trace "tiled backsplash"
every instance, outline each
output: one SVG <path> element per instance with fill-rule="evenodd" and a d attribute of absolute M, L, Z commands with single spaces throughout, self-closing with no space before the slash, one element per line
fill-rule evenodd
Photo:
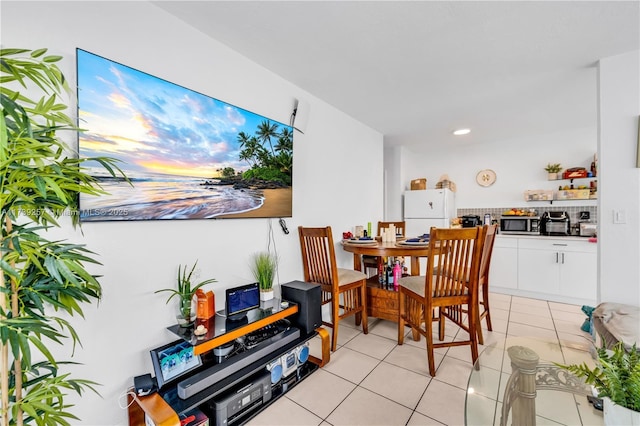
<path fill-rule="evenodd" d="M 555 206 L 553 207 L 536 207 L 535 209 L 540 217 L 544 212 L 551 211 L 566 211 L 569 215 L 571 224 L 579 223 L 579 212 L 586 211 L 590 212 L 590 221 L 596 223 L 598 222 L 597 213 L 597 206 Z M 491 214 L 493 219 L 499 219 L 504 211 L 509 210 L 514 207 L 506 207 L 502 208 L 471 208 L 457 209 L 458 218 L 464 215 L 478 215 L 483 221 L 484 214 L 488 213 Z M 515 208 L 523 210 L 531 210 L 530 206 L 526 207 L 515 207 Z"/>

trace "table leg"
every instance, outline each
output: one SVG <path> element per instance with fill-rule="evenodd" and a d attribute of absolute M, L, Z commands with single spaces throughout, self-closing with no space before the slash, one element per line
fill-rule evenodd
<path fill-rule="evenodd" d="M 420 264 L 419 260 L 420 258 L 416 256 L 411 256 L 411 275 L 414 276 L 419 276 L 420 274 Z"/>
<path fill-rule="evenodd" d="M 358 271 L 362 271 L 362 266 L 361 255 L 354 253 L 354 263 L 353 261 L 354 266 L 354 270 Z"/>

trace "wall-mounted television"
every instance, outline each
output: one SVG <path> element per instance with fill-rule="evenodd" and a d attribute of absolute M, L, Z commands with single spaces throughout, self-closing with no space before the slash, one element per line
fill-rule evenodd
<path fill-rule="evenodd" d="M 231 218 L 251 217 L 255 218 L 292 217 L 293 127 L 287 125 L 81 49 L 77 49 L 78 120 L 79 132 L 79 153 L 82 158 L 106 156 L 120 160 L 119 165 L 131 181 L 111 177 L 97 164 L 87 164 L 89 173 L 98 179 L 102 187 L 110 195 L 80 196 L 80 221 L 114 221 Z"/>

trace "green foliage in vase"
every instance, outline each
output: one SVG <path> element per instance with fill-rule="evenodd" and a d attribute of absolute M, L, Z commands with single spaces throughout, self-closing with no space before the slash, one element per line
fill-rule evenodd
<path fill-rule="evenodd" d="M 166 303 L 167 303 L 175 297 L 179 297 L 180 307 L 180 313 L 185 320 L 189 320 L 191 316 L 192 301 L 197 290 L 203 286 L 210 283 L 216 282 L 216 279 L 207 279 L 197 284 L 193 285 L 191 281 L 192 277 L 197 265 L 197 260 L 187 274 L 187 265 L 185 265 L 183 270 L 181 265 L 179 265 L 177 279 L 177 289 L 164 289 L 158 290 L 154 293 L 167 292 L 171 293 Z"/>
<path fill-rule="evenodd" d="M 0 360 L 0 424 L 69 424 L 69 420 L 77 420 L 70 410 L 73 406 L 64 401 L 69 392 L 81 394 L 88 389 L 95 391 L 96 382 L 72 378 L 69 373 L 62 373 L 61 367 L 72 363 L 55 359 L 49 348 L 52 343 L 62 345 L 64 339 L 71 338 L 73 350 L 81 340 L 72 325 L 66 318 L 55 313 L 62 310 L 68 316 L 83 315 L 82 304 L 97 301 L 101 295 L 101 287 L 96 276 L 87 271 L 85 264 L 99 264 L 85 246 L 46 238 L 47 230 L 62 227 L 57 220 L 66 215 L 74 228 L 79 224 L 79 194 L 96 195 L 107 194 L 83 164 L 88 161 L 97 162 L 113 177 L 124 176 L 115 159 L 106 157 L 79 159 L 61 138 L 62 133 L 75 140 L 78 129 L 65 113 L 68 106 L 59 100 L 69 89 L 63 74 L 56 65 L 63 57 L 46 54 L 47 49 L 7 49 L 0 49 L 0 94 L 2 117 L 0 121 L 0 207 L 1 236 L 0 245 L 0 338 L 2 345 Z"/>
<path fill-rule="evenodd" d="M 559 365 L 579 377 L 584 378 L 586 383 L 594 386 L 601 398 L 608 397 L 617 405 L 636 411 L 640 411 L 640 355 L 635 344 L 628 352 L 620 341 L 610 351 L 603 348 L 598 348 L 598 365 L 591 369 L 586 363 L 578 365 Z"/>
<path fill-rule="evenodd" d="M 258 283 L 260 290 L 271 290 L 272 288 L 278 262 L 276 256 L 275 256 L 268 252 L 259 252 L 254 255 L 251 269 L 254 277 Z"/>

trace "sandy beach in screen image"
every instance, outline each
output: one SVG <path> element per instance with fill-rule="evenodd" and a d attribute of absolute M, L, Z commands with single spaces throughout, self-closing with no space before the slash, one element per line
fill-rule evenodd
<path fill-rule="evenodd" d="M 259 208 L 245 212 L 233 214 L 226 214 L 218 216 L 218 218 L 255 218 L 278 217 L 292 217 L 292 187 L 287 188 L 271 189 L 263 189 L 264 200 L 263 205 Z"/>

